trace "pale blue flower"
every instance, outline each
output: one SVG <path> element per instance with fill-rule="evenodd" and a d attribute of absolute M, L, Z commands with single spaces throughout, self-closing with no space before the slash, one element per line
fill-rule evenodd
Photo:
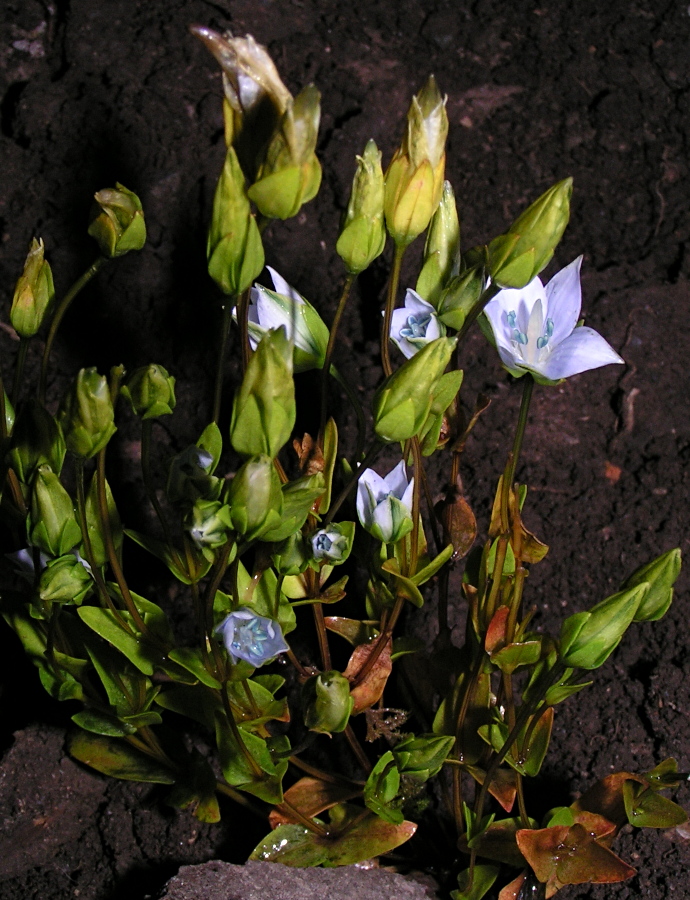
<path fill-rule="evenodd" d="M 430 342 L 445 335 L 446 331 L 445 326 L 438 319 L 435 308 L 412 289 L 408 289 L 405 296 L 404 307 L 394 310 L 391 318 L 390 338 L 398 347 L 405 357 L 409 359 Z"/>
<path fill-rule="evenodd" d="M 381 477 L 373 469 L 366 469 L 359 478 L 356 505 L 359 519 L 363 527 L 376 538 L 386 543 L 391 543 L 397 541 L 412 530 L 412 501 L 414 486 L 414 478 L 408 481 L 403 460 L 387 476 Z"/>
<path fill-rule="evenodd" d="M 300 372 L 322 367 L 329 339 L 328 328 L 314 308 L 271 267 L 267 267 L 273 281 L 275 291 L 255 283 L 251 290 L 251 300 L 248 312 L 248 324 L 250 344 L 254 350 L 267 331 L 284 327 L 289 340 L 294 343 L 294 372 Z"/>
<path fill-rule="evenodd" d="M 339 527 L 335 524 L 331 524 L 325 528 L 320 529 L 313 534 L 311 538 L 312 553 L 315 560 L 341 561 L 349 549 L 349 541 L 346 535 L 342 533 Z"/>
<path fill-rule="evenodd" d="M 281 628 L 277 621 L 257 614 L 247 607 L 241 607 L 227 616 L 216 628 L 215 632 L 220 634 L 233 663 L 243 660 L 255 667 L 262 666 L 279 654 L 288 651 L 289 647 L 283 636 Z"/>
<path fill-rule="evenodd" d="M 581 309 L 581 290 L 579 273 L 582 260 L 582 255 L 560 271 L 544 287 L 538 276 L 522 289 L 502 289 L 486 306 L 484 312 L 492 330 L 498 352 L 505 367 L 515 378 L 530 372 L 538 381 L 555 382 L 573 375 L 609 364 L 624 362 L 603 337 L 591 328 L 577 325 Z"/>

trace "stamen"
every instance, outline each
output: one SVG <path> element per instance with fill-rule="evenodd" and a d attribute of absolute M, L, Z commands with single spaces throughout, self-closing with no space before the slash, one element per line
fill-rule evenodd
<path fill-rule="evenodd" d="M 413 315 L 408 317 L 406 325 L 400 331 L 400 336 L 408 339 L 418 339 L 426 337 L 427 328 L 431 320 L 431 315 L 428 314 L 419 316 Z"/>

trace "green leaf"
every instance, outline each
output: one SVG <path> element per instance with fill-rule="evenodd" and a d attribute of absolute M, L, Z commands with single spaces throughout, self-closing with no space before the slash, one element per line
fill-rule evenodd
<path fill-rule="evenodd" d="M 208 687 L 218 689 L 222 688 L 220 682 L 212 675 L 208 671 L 203 661 L 202 653 L 200 648 L 186 648 L 175 648 L 169 652 L 168 657 L 175 662 L 194 675 L 200 682 Z"/>
<path fill-rule="evenodd" d="M 89 733 L 80 730 L 70 733 L 67 740 L 67 749 L 71 756 L 79 761 L 104 774 L 124 780 L 165 784 L 173 784 L 176 777 L 171 769 L 136 749 L 123 740 Z"/>
<path fill-rule="evenodd" d="M 324 463 L 323 474 L 325 487 L 320 506 L 319 511 L 321 515 L 325 515 L 330 507 L 334 469 L 337 456 L 338 440 L 338 433 L 337 426 L 333 418 L 329 418 L 325 426 L 323 444 L 323 453 Z"/>
<path fill-rule="evenodd" d="M 85 624 L 115 647 L 129 659 L 138 669 L 146 675 L 152 675 L 156 666 L 160 665 L 162 658 L 160 651 L 140 635 L 131 633 L 121 626 L 111 611 L 98 607 L 80 607 L 77 611 L 81 619 Z M 127 620 L 127 614 L 122 612 L 123 619 Z"/>
<path fill-rule="evenodd" d="M 216 715 L 222 711 L 221 699 L 204 687 L 178 684 L 165 687 L 155 698 L 155 702 L 163 708 L 187 717 L 207 728 L 210 732 L 214 732 Z"/>
<path fill-rule="evenodd" d="M 470 887 L 470 868 L 459 873 L 458 878 L 459 889 L 450 892 L 451 900 L 481 900 L 493 885 L 499 873 L 499 867 L 483 864 L 477 864 L 474 868 Z"/>
<path fill-rule="evenodd" d="M 392 558 L 383 563 L 381 568 L 393 577 L 395 584 L 395 589 L 397 594 L 403 596 L 411 602 L 418 608 L 422 607 L 424 603 L 424 599 L 421 593 L 412 579 L 408 578 L 400 573 L 398 563 L 396 559 Z"/>
<path fill-rule="evenodd" d="M 282 776 L 287 766 L 287 760 L 279 767 L 275 766 L 265 740 L 257 735 L 240 728 L 238 730 L 241 743 L 230 728 L 224 715 L 218 714 L 216 718 L 216 738 L 223 774 L 228 784 L 252 794 L 272 804 L 280 804 L 283 798 L 282 785 Z"/>
<path fill-rule="evenodd" d="M 197 582 L 207 574 L 211 567 L 213 561 L 207 559 L 196 547 L 189 547 L 195 568 L 194 572 L 190 573 L 187 567 L 187 561 L 183 559 L 180 552 L 161 541 L 142 534 L 131 529 L 125 529 L 123 533 L 166 565 L 175 578 L 184 584 L 189 585 Z M 236 551 L 232 552 L 230 563 L 234 558 Z"/>
<path fill-rule="evenodd" d="M 221 819 L 216 790 L 216 778 L 211 767 L 206 759 L 194 748 L 184 770 L 184 774 L 175 784 L 168 795 L 167 802 L 174 807 L 182 809 L 191 808 L 195 817 L 200 821 L 208 823 L 217 823 Z"/>
<path fill-rule="evenodd" d="M 137 729 L 133 725 L 123 722 L 116 717 L 112 716 L 89 709 L 87 709 L 72 715 L 71 720 L 83 730 L 97 734 L 114 737 L 123 737 L 129 734 L 135 733 Z"/>
<path fill-rule="evenodd" d="M 207 469 L 207 473 L 212 475 L 218 464 L 223 448 L 223 442 L 220 430 L 215 422 L 211 422 L 204 430 L 198 440 L 196 446 L 208 452 L 212 456 L 213 460 L 212 464 Z"/>
<path fill-rule="evenodd" d="M 528 665 L 533 665 L 539 660 L 541 652 L 541 641 L 537 640 L 518 643 L 511 643 L 506 645 L 496 652 L 490 655 L 491 661 L 496 665 L 506 674 L 512 674 L 518 667 Z"/>
<path fill-rule="evenodd" d="M 88 535 L 90 540 L 92 554 L 96 565 L 100 567 L 108 563 L 108 555 L 103 537 L 99 511 L 97 474 L 95 472 L 91 480 L 85 503 L 85 511 Z M 123 531 L 121 522 L 110 486 L 106 480 L 105 486 L 109 524 L 118 559 L 121 555 L 123 540 Z M 80 546 L 82 556 L 87 557 L 83 540 Z"/>
<path fill-rule="evenodd" d="M 404 818 L 401 810 L 390 805 L 397 795 L 400 785 L 400 774 L 391 751 L 387 751 L 380 758 L 369 775 L 363 791 L 364 801 L 367 807 L 377 815 L 386 821 L 398 825 L 402 823 Z"/>
<path fill-rule="evenodd" d="M 283 509 L 280 523 L 274 527 L 261 533 L 259 540 L 267 542 L 275 542 L 282 541 L 302 528 L 313 505 L 324 493 L 324 479 L 320 472 L 288 483 L 282 486 Z"/>
<path fill-rule="evenodd" d="M 411 579 L 415 585 L 422 585 L 429 581 L 451 557 L 453 554 L 453 543 L 446 546 L 442 552 L 420 570 L 419 569 Z"/>
<path fill-rule="evenodd" d="M 686 823 L 688 817 L 682 808 L 667 798 L 658 793 L 651 787 L 646 787 L 629 780 L 624 782 L 622 791 L 626 815 L 630 824 L 637 827 L 670 828 Z"/>

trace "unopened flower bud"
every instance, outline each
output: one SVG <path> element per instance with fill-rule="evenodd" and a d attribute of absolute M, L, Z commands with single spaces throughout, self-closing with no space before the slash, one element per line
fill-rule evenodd
<path fill-rule="evenodd" d="M 228 539 L 228 533 L 232 527 L 229 507 L 218 501 L 213 501 L 198 499 L 186 517 L 185 526 L 193 542 L 201 549 L 213 550 L 225 545 Z"/>
<path fill-rule="evenodd" d="M 354 538 L 354 523 L 350 522 L 332 523 L 311 535 L 310 540 L 313 558 L 331 564 L 339 564 L 345 561 L 350 553 Z"/>
<path fill-rule="evenodd" d="M 303 573 L 309 565 L 309 555 L 303 534 L 298 530 L 287 538 L 275 544 L 271 554 L 272 563 L 278 575 L 283 576 L 295 576 Z"/>
<path fill-rule="evenodd" d="M 454 193 L 450 183 L 445 180 L 439 205 L 432 217 L 427 236 L 424 254 L 424 263 L 416 284 L 416 292 L 425 300 L 437 308 L 443 291 L 450 279 L 458 273 L 460 264 L 460 227 Z"/>
<path fill-rule="evenodd" d="M 134 371 L 121 388 L 121 394 L 129 400 L 134 413 L 144 419 L 154 418 L 172 413 L 176 403 L 174 390 L 175 378 L 169 374 L 165 368 L 156 364 L 150 364 Z"/>
<path fill-rule="evenodd" d="M 141 250 L 146 240 L 146 230 L 142 205 L 138 196 L 118 183 L 115 189 L 104 189 L 96 193 L 93 217 L 87 232 L 97 241 L 102 255 L 107 258 L 119 257 L 132 250 Z"/>
<path fill-rule="evenodd" d="M 72 603 L 79 605 L 92 589 L 93 582 L 90 572 L 79 558 L 73 554 L 69 553 L 49 562 L 41 574 L 39 585 L 39 595 L 43 601 L 53 603 Z"/>
<path fill-rule="evenodd" d="M 221 480 L 213 476 L 212 472 L 215 468 L 214 458 L 210 452 L 197 445 L 191 445 L 171 460 L 166 490 L 167 499 L 172 503 L 183 507 L 194 503 L 200 498 L 214 500 L 218 498 L 222 485 Z"/>
<path fill-rule="evenodd" d="M 96 368 L 80 369 L 75 381 L 61 404 L 58 419 L 63 431 L 67 448 L 78 457 L 90 458 L 99 452 L 108 442 L 117 429 L 114 424 L 114 411 L 107 378 L 98 374 Z"/>
<path fill-rule="evenodd" d="M 262 215 L 271 218 L 287 219 L 296 215 L 303 204 L 316 197 L 321 181 L 321 166 L 315 154 L 320 116 L 320 94 L 314 85 L 307 85 L 295 99 L 288 102 L 280 123 L 270 143 L 257 180 L 248 190 L 249 199 L 255 203 Z"/>
<path fill-rule="evenodd" d="M 302 687 L 302 696 L 304 707 L 304 723 L 309 730 L 319 733 L 331 734 L 344 731 L 347 726 L 354 702 L 350 694 L 350 683 L 339 671 L 328 671 L 311 677 Z"/>
<path fill-rule="evenodd" d="M 241 467 L 232 480 L 228 494 L 228 500 L 233 527 L 247 540 L 255 539 L 279 525 L 283 508 L 281 484 L 271 457 L 263 455 L 252 458 Z"/>
<path fill-rule="evenodd" d="M 634 617 L 634 621 L 655 621 L 659 619 L 666 613 L 673 599 L 673 585 L 680 573 L 681 565 L 681 550 L 677 548 L 665 553 L 636 571 L 625 583 L 625 588 L 630 589 L 647 582 L 649 590 L 642 600 Z"/>
<path fill-rule="evenodd" d="M 381 166 L 381 153 L 373 140 L 369 140 L 361 157 L 357 157 L 358 165 L 353 184 L 347 210 L 342 223 L 341 230 L 336 246 L 336 251 L 343 261 L 349 273 L 355 275 L 365 270 L 383 251 L 386 237 L 383 215 L 384 191 L 384 178 Z"/>
<path fill-rule="evenodd" d="M 468 313 L 478 301 L 485 287 L 485 280 L 483 267 L 477 266 L 468 269 L 451 279 L 440 295 L 437 308 L 439 317 L 444 324 L 456 330 L 461 330 Z"/>
<path fill-rule="evenodd" d="M 397 743 L 393 749 L 393 756 L 400 773 L 418 782 L 424 782 L 438 773 L 452 748 L 455 737 L 429 734 L 416 736 L 412 735 Z"/>
<path fill-rule="evenodd" d="M 400 148 L 396 152 L 385 175 L 385 214 L 387 227 L 396 244 L 401 247 L 405 247 L 426 229 L 441 199 L 445 167 L 445 145 L 448 129 L 448 121 L 445 108 L 446 98 L 441 96 L 434 77 L 430 76 L 420 93 L 414 96 L 408 113 L 407 131 Z"/>
<path fill-rule="evenodd" d="M 359 478 L 357 491 L 356 506 L 358 517 L 362 525 L 373 537 L 385 543 L 395 543 L 411 531 L 413 526 L 412 513 L 414 478 L 408 481 L 404 461 L 402 461 L 383 478 L 372 469 L 366 469 Z"/>
<path fill-rule="evenodd" d="M 227 295 L 238 295 L 248 288 L 264 267 L 264 252 L 260 232 L 251 211 L 243 174 L 235 151 L 231 145 L 227 151 L 223 170 L 219 179 L 214 197 L 212 218 L 208 234 L 207 245 L 208 271 L 220 289 Z"/>
<path fill-rule="evenodd" d="M 66 450 L 65 441 L 56 421 L 36 399 L 29 399 L 19 405 L 15 423 L 11 434 L 8 461 L 20 481 L 24 484 L 29 484 L 38 466 L 44 464 L 50 465 L 51 470 L 59 474 L 62 468 Z"/>
<path fill-rule="evenodd" d="M 592 669 L 600 667 L 618 645 L 623 635 L 635 617 L 638 609 L 650 587 L 646 582 L 638 586 L 620 592 L 595 605 L 590 611 L 573 614 L 564 621 L 561 628 L 559 659 L 566 666 L 575 668 Z"/>
<path fill-rule="evenodd" d="M 294 425 L 296 413 L 294 384 L 292 376 L 292 349 L 282 328 L 276 331 L 269 331 L 263 336 L 255 352 L 250 359 L 243 379 L 234 399 L 230 431 L 231 442 L 236 452 L 246 457 L 265 455 L 274 458 L 289 439 Z"/>
<path fill-rule="evenodd" d="M 435 340 L 425 346 L 382 383 L 375 395 L 373 407 L 375 430 L 378 438 L 388 443 L 404 441 L 416 435 L 425 423 L 432 404 L 434 387 L 450 360 L 456 342 L 455 338 L 442 337 Z"/>
<path fill-rule="evenodd" d="M 549 263 L 568 223 L 570 212 L 570 200 L 572 193 L 572 178 L 567 178 L 557 183 L 548 190 L 520 215 L 510 227 L 507 233 L 496 238 L 489 244 L 489 267 L 492 281 L 501 288 L 522 288 L 534 279 Z"/>
<path fill-rule="evenodd" d="M 39 330 L 49 309 L 53 302 L 55 293 L 51 268 L 49 264 L 44 258 L 44 241 L 33 238 L 22 274 L 16 284 L 10 314 L 10 321 L 16 332 L 23 338 L 33 337 Z"/>
<path fill-rule="evenodd" d="M 58 476 L 46 465 L 41 465 L 37 470 L 32 489 L 30 514 L 27 524 L 27 532 L 31 544 L 38 547 L 49 555 L 55 557 L 68 553 L 81 539 L 81 529 L 77 523 L 71 498 L 60 482 Z"/>

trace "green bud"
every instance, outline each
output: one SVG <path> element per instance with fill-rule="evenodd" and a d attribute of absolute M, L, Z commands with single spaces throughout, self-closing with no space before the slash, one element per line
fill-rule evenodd
<path fill-rule="evenodd" d="M 489 262 L 492 281 L 501 288 L 522 288 L 535 278 L 546 266 L 553 256 L 554 251 L 562 236 L 569 219 L 573 179 L 568 178 L 557 183 L 548 190 L 515 220 L 506 234 L 497 237 L 489 244 Z"/>
<path fill-rule="evenodd" d="M 16 284 L 10 314 L 10 321 L 16 332 L 23 338 L 31 338 L 38 332 L 49 309 L 52 305 L 55 293 L 51 268 L 49 264 L 44 258 L 44 245 L 43 240 L 38 241 L 34 238 L 31 243 L 22 274 Z"/>
<path fill-rule="evenodd" d="M 655 621 L 661 618 L 667 611 L 673 599 L 673 585 L 679 576 L 681 568 L 681 550 L 677 548 L 665 553 L 654 560 L 638 569 L 626 582 L 624 588 L 630 589 L 647 582 L 649 590 L 642 600 L 634 617 L 634 621 Z"/>
<path fill-rule="evenodd" d="M 294 384 L 292 376 L 292 349 L 283 329 L 265 333 L 249 361 L 241 386 L 235 395 L 230 428 L 231 442 L 236 452 L 245 457 L 265 455 L 274 458 L 289 439 L 295 422 L 296 413 Z"/>
<path fill-rule="evenodd" d="M 227 151 L 224 167 L 218 182 L 214 197 L 212 218 L 207 241 L 208 272 L 225 295 L 238 295 L 248 288 L 264 267 L 264 252 L 260 232 L 251 211 L 243 174 L 235 151 L 231 145 Z"/>
<path fill-rule="evenodd" d="M 114 424 L 114 411 L 107 378 L 98 374 L 94 367 L 80 370 L 70 390 L 63 400 L 58 415 L 58 419 L 63 431 L 67 447 L 74 455 L 84 458 L 91 458 L 105 446 L 117 429 Z"/>
<path fill-rule="evenodd" d="M 14 427 L 15 419 L 15 411 L 7 393 L 3 388 L 2 395 L 5 424 L 5 432 L 7 435 L 11 435 Z"/>
<path fill-rule="evenodd" d="M 443 337 L 430 342 L 385 380 L 375 394 L 373 407 L 375 431 L 380 440 L 389 443 L 404 441 L 416 435 L 424 425 L 431 408 L 435 386 L 449 362 L 456 343 L 456 338 Z"/>
<path fill-rule="evenodd" d="M 72 501 L 69 495 L 60 482 L 58 476 L 46 465 L 40 465 L 36 473 L 32 489 L 30 515 L 27 521 L 27 533 L 31 545 L 38 547 L 52 557 L 62 556 L 70 551 L 81 539 L 81 531 L 75 517 Z"/>
<path fill-rule="evenodd" d="M 567 618 L 562 624 L 559 642 L 560 646 L 559 659 L 566 666 L 575 668 L 594 669 L 602 665 L 617 646 L 628 627 L 634 619 L 638 609 L 645 597 L 649 588 L 647 582 L 637 586 L 620 592 L 595 605 L 590 611 L 577 613 Z"/>
<path fill-rule="evenodd" d="M 249 199 L 256 204 L 261 214 L 269 218 L 287 219 L 296 215 L 303 204 L 316 197 L 321 181 L 321 167 L 315 153 L 320 117 L 320 94 L 314 85 L 307 85 L 297 97 L 288 101 L 279 125 L 268 147 L 265 160 L 260 169 L 258 179 L 248 190 Z"/>
<path fill-rule="evenodd" d="M 49 465 L 51 470 L 60 474 L 66 451 L 65 442 L 61 430 L 56 421 L 36 399 L 30 399 L 20 404 L 10 440 L 10 449 L 8 455 L 8 462 L 21 482 L 26 485 L 30 483 L 38 466 L 45 464 Z"/>
<path fill-rule="evenodd" d="M 265 455 L 252 458 L 241 467 L 230 484 L 228 495 L 232 525 L 247 541 L 259 538 L 262 534 L 279 525 L 282 515 L 283 504 L 280 480 L 271 457 Z"/>
<path fill-rule="evenodd" d="M 69 553 L 49 562 L 41 574 L 39 585 L 39 595 L 44 602 L 53 603 L 73 603 L 79 606 L 91 590 L 93 582 L 90 573 L 74 554 Z"/>
<path fill-rule="evenodd" d="M 185 527 L 196 546 L 203 550 L 213 550 L 226 545 L 228 538 L 228 533 L 232 527 L 229 507 L 218 501 L 213 501 L 198 499 L 186 517 Z"/>
<path fill-rule="evenodd" d="M 297 531 L 284 540 L 276 544 L 271 555 L 273 566 L 279 576 L 294 576 L 302 574 L 308 567 L 310 560 L 310 555 L 301 531 Z"/>
<path fill-rule="evenodd" d="M 414 95 L 407 117 L 407 131 L 401 146 L 396 152 L 386 173 L 384 209 L 387 227 L 396 244 L 400 247 L 406 246 L 426 229 L 441 199 L 445 167 L 445 143 L 448 131 L 448 121 L 445 108 L 446 98 L 442 97 L 432 74 L 418 95 Z"/>
<path fill-rule="evenodd" d="M 343 261 L 349 273 L 355 275 L 365 270 L 383 251 L 386 238 L 383 216 L 384 190 L 384 179 L 381 164 L 381 153 L 373 140 L 369 140 L 361 157 L 357 157 L 358 165 L 354 179 L 348 206 L 341 227 L 341 231 L 336 246 L 336 251 Z"/>
<path fill-rule="evenodd" d="M 146 230 L 142 205 L 138 196 L 117 182 L 115 189 L 106 189 L 96 192 L 91 224 L 87 233 L 97 241 L 102 255 L 107 258 L 113 258 L 121 256 L 132 250 L 141 250 L 146 240 Z"/>
<path fill-rule="evenodd" d="M 424 782 L 438 773 L 451 750 L 455 740 L 454 736 L 440 736 L 432 734 L 417 736 L 411 735 L 396 744 L 393 750 L 393 756 L 401 774 L 420 782 Z"/>
<path fill-rule="evenodd" d="M 440 203 L 432 218 L 427 235 L 424 254 L 424 263 L 416 284 L 416 291 L 420 296 L 437 309 L 444 289 L 452 276 L 458 274 L 460 263 L 460 227 L 454 193 L 450 183 L 445 180 Z"/>
<path fill-rule="evenodd" d="M 354 705 L 350 692 L 350 682 L 338 671 L 328 671 L 312 677 L 303 685 L 302 692 L 305 725 L 310 731 L 329 734 L 341 732 L 346 728 Z"/>
<path fill-rule="evenodd" d="M 171 460 L 166 488 L 166 494 L 169 501 L 173 504 L 184 507 L 194 503 L 199 499 L 216 500 L 220 493 L 222 486 L 222 481 L 212 475 L 216 464 L 212 452 L 203 446 L 191 445 Z"/>
<path fill-rule="evenodd" d="M 468 313 L 478 301 L 485 287 L 485 280 L 483 267 L 472 267 L 451 279 L 446 288 L 441 292 L 437 307 L 440 320 L 447 326 L 456 330 L 461 330 Z"/>
<path fill-rule="evenodd" d="M 134 371 L 120 390 L 122 395 L 130 401 L 134 413 L 144 419 L 154 418 L 172 413 L 176 403 L 174 390 L 175 378 L 169 374 L 165 368 L 156 364 L 150 364 Z"/>

